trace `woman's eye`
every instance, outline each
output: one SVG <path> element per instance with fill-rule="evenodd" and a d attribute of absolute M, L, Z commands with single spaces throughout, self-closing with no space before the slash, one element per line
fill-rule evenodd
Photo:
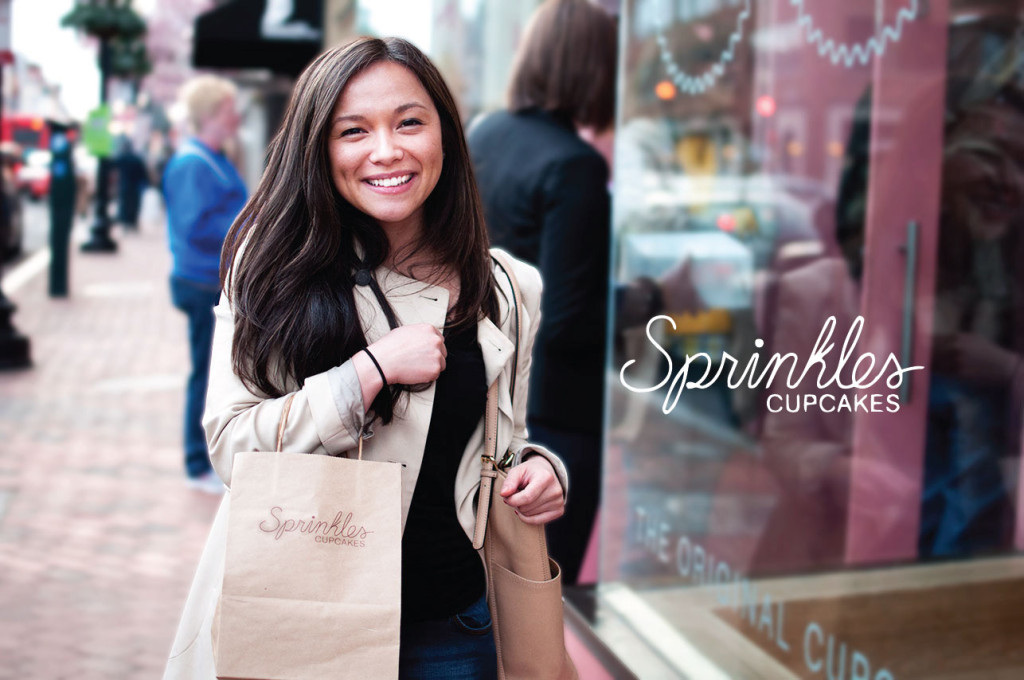
<path fill-rule="evenodd" d="M 342 131 L 339 136 L 342 137 L 349 136 L 363 132 L 362 128 L 349 128 Z"/>
<path fill-rule="evenodd" d="M 418 126 L 423 124 L 421 120 L 415 119 L 407 119 L 402 121 L 400 127 L 414 126 Z"/>

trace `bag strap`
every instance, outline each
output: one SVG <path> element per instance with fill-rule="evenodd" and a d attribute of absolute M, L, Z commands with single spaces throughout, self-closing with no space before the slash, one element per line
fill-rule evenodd
<path fill-rule="evenodd" d="M 473 541 L 473 547 L 478 550 L 483 547 L 486 530 L 486 526 L 491 500 L 493 483 L 498 474 L 498 470 L 495 464 L 495 460 L 497 445 L 497 380 L 488 388 L 485 412 L 485 450 L 481 460 L 481 481 L 478 494 L 477 509 Z"/>
<path fill-rule="evenodd" d="M 497 394 L 497 380 L 488 387 L 485 411 L 485 450 L 481 460 L 481 485 L 478 493 L 477 512 L 474 532 L 473 547 L 479 551 L 483 546 L 494 481 L 497 476 L 500 463 L 497 458 L 497 425 L 498 421 Z M 511 272 L 511 267 L 503 253 L 492 252 L 492 257 L 508 278 L 512 289 L 512 306 L 515 316 L 515 345 L 510 393 L 513 405 L 518 366 L 519 344 L 521 321 L 521 315 L 517 300 L 521 297 L 517 280 Z"/>
<path fill-rule="evenodd" d="M 491 256 L 499 267 L 505 274 L 510 284 L 512 292 L 511 306 L 515 316 L 515 352 L 512 359 L 513 363 L 512 378 L 510 385 L 510 395 L 513 405 L 516 384 L 518 375 L 518 365 L 521 328 L 521 311 L 517 301 L 522 297 L 517 279 L 512 272 L 512 266 L 506 254 L 501 251 L 492 251 Z"/>

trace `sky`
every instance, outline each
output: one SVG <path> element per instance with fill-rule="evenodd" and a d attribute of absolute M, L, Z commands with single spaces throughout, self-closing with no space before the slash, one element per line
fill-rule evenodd
<path fill-rule="evenodd" d="M 69 12 L 75 0 L 13 0 L 11 27 L 11 40 L 13 50 L 30 61 L 41 66 L 45 78 L 51 83 L 61 84 L 62 90 L 62 100 L 73 118 L 83 119 L 88 111 L 97 106 L 99 101 L 99 75 L 95 48 L 79 38 L 74 30 L 60 27 L 60 17 Z"/>
<path fill-rule="evenodd" d="M 360 2 L 361 8 L 365 13 L 369 29 L 376 35 L 400 36 L 412 42 L 422 50 L 429 53 L 431 49 L 432 3 L 426 0 L 389 0 L 385 2 Z"/>

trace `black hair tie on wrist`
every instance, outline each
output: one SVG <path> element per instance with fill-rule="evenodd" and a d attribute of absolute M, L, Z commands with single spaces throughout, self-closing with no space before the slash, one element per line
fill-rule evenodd
<path fill-rule="evenodd" d="M 379 373 L 383 383 L 383 388 L 385 389 L 389 387 L 389 384 L 381 367 L 379 363 L 372 353 L 370 352 L 368 348 L 364 348 L 360 351 L 364 351 L 371 360 L 375 366 Z"/>

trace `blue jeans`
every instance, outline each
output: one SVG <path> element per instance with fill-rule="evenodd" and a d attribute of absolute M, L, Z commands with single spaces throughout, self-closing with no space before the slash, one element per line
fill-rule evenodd
<path fill-rule="evenodd" d="M 401 628 L 399 674 L 400 680 L 497 680 L 497 661 L 490 616 L 485 594 L 478 600 L 461 612 L 448 618 L 421 622 L 403 623 Z"/>
<path fill-rule="evenodd" d="M 173 276 L 170 281 L 172 303 L 188 316 L 190 350 L 192 367 L 187 386 L 184 421 L 185 467 L 189 477 L 196 477 L 212 470 L 202 420 L 205 404 L 214 325 L 213 309 L 219 300 L 219 286 L 201 283 Z"/>

